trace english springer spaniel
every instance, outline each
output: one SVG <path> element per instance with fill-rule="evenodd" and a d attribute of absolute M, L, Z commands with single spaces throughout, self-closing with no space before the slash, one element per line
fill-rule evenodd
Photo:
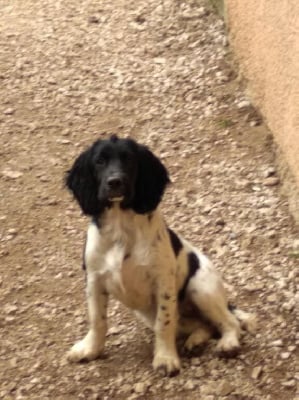
<path fill-rule="evenodd" d="M 129 138 L 122 139 L 114 135 L 109 139 L 97 141 L 76 159 L 66 178 L 66 183 L 81 207 L 83 213 L 91 217 L 84 254 L 84 266 L 87 276 L 87 298 L 90 327 L 86 336 L 72 347 L 68 354 L 68 359 L 74 362 L 96 359 L 103 351 L 107 329 L 107 307 L 108 295 L 112 296 L 134 311 L 155 333 L 153 367 L 169 377 L 179 372 L 180 366 L 176 345 L 176 337 L 180 334 L 186 335 L 185 347 L 189 350 L 204 343 L 217 332 L 220 336 L 216 349 L 222 353 L 232 353 L 238 349 L 241 328 L 249 330 L 253 324 L 253 318 L 251 314 L 229 306 L 221 278 L 207 257 L 168 227 L 158 208 L 169 179 L 168 172 L 160 160 L 146 147 Z"/>

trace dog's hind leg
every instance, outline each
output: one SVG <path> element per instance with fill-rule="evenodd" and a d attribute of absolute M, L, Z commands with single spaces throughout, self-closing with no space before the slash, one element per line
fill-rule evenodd
<path fill-rule="evenodd" d="M 200 267 L 194 276 L 190 280 L 187 287 L 187 296 L 198 309 L 202 315 L 214 325 L 221 335 L 221 337 L 217 345 L 217 349 L 219 352 L 234 353 L 239 349 L 240 324 L 236 317 L 228 308 L 225 292 L 221 279 L 210 262 L 206 257 L 198 255 L 200 262 Z"/>
<path fill-rule="evenodd" d="M 191 318 L 186 318 L 182 317 L 179 322 L 178 333 L 180 335 L 189 335 L 184 345 L 186 349 L 190 351 L 194 348 L 202 345 L 208 341 L 212 336 L 214 332 L 213 328 L 207 324 L 197 319 Z"/>

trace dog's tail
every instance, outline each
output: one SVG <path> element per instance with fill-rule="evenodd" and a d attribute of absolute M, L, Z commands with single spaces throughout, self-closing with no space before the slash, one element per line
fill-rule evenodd
<path fill-rule="evenodd" d="M 240 324 L 242 329 L 249 332 L 249 333 L 254 334 L 256 330 L 257 324 L 257 322 L 256 315 L 252 313 L 249 313 L 239 309 L 235 306 L 229 303 L 228 308 L 231 312 L 236 317 Z"/>

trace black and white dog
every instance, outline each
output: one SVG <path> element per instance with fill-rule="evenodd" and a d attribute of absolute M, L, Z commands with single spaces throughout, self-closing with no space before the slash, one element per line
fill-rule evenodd
<path fill-rule="evenodd" d="M 221 279 L 208 258 L 186 241 L 174 233 L 166 224 L 158 208 L 169 179 L 167 171 L 161 161 L 146 147 L 137 143 L 131 139 L 121 139 L 114 135 L 109 140 L 98 140 L 78 157 L 67 175 L 66 184 L 77 200 L 84 214 L 91 216 L 84 257 L 84 265 L 87 275 L 87 298 L 90 328 L 84 339 L 74 345 L 68 354 L 68 359 L 72 361 L 91 360 L 97 358 L 103 350 L 107 328 L 107 302 L 109 294 L 136 312 L 155 333 L 155 344 L 153 368 L 171 376 L 180 370 L 180 362 L 176 347 L 176 338 L 178 334 L 188 335 L 186 342 L 187 349 L 203 344 L 217 331 L 221 336 L 216 348 L 221 352 L 233 352 L 239 348 L 239 339 L 241 327 L 249 330 L 253 321 L 251 315 L 240 310 L 229 307 Z"/>

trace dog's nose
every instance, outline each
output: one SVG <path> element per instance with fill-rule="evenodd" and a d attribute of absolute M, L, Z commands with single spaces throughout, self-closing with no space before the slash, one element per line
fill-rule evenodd
<path fill-rule="evenodd" d="M 114 190 L 119 189 L 122 185 L 122 179 L 120 177 L 114 176 L 116 177 L 110 177 L 107 179 L 107 183 L 110 188 Z"/>

